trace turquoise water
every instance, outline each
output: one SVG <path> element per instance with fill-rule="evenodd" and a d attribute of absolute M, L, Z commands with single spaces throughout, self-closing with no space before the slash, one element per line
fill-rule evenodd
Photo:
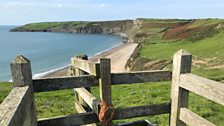
<path fill-rule="evenodd" d="M 86 54 L 89 56 L 96 54 L 121 43 L 122 39 L 118 36 L 104 35 L 77 34 L 54 33 L 32 32 L 9 32 L 9 29 L 13 28 L 13 26 L 0 26 L 0 81 L 8 81 L 11 79 L 10 66 L 10 61 L 16 57 L 16 55 L 23 55 L 31 61 L 32 71 L 33 75 L 38 74 L 66 66 L 70 63 L 70 58 L 75 55 L 80 54 Z"/>

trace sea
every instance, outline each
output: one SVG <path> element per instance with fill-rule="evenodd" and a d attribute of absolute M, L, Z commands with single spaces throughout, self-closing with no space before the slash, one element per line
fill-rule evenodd
<path fill-rule="evenodd" d="M 5 81 L 11 81 L 10 62 L 18 55 L 22 55 L 29 59 L 31 63 L 33 78 L 37 78 L 46 74 L 62 68 L 66 67 L 70 64 L 70 60 L 73 56 L 81 54 L 86 54 L 90 57 L 109 49 L 119 45 L 122 43 L 122 39 L 118 36 L 111 35 L 83 34 L 56 33 L 46 32 L 10 32 L 9 30 L 17 26 L 0 26 L 0 82 Z"/>

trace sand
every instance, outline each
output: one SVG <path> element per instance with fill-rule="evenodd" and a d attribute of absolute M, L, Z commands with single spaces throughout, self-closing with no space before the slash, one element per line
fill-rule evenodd
<path fill-rule="evenodd" d="M 99 58 L 110 58 L 111 60 L 111 71 L 112 73 L 121 72 L 125 72 L 125 65 L 137 46 L 139 44 L 133 43 L 125 43 L 111 49 L 100 54 L 94 56 L 88 59 L 91 61 L 96 62 L 97 62 Z M 55 77 L 62 76 L 66 76 L 67 72 L 69 67 L 66 67 L 66 68 L 55 71 L 46 75 L 40 78 Z"/>

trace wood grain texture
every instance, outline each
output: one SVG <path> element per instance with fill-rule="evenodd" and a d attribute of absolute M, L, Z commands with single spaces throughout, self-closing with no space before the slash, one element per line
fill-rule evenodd
<path fill-rule="evenodd" d="M 187 107 L 188 103 L 188 91 L 183 89 L 179 87 L 180 79 L 180 75 L 186 73 L 190 73 L 191 71 L 192 55 L 186 51 L 185 50 L 181 50 L 174 54 L 173 61 L 172 79 L 171 96 L 171 112 L 170 125 L 173 126 L 184 126 L 186 125 L 179 120 L 180 107 Z"/>
<path fill-rule="evenodd" d="M 81 98 L 77 92 L 76 94 L 76 90 L 74 90 L 74 94 L 78 96 L 74 96 L 78 99 L 76 99 L 80 104 L 84 106 L 84 109 L 85 107 L 87 111 L 90 110 L 91 110 L 88 105 L 84 100 L 82 97 Z M 74 67 L 75 72 L 75 76 L 88 75 L 88 73 L 76 67 Z M 76 56 L 77 59 L 88 60 L 88 56 L 86 55 L 80 55 Z M 91 91 L 90 87 L 86 87 L 85 89 L 89 91 L 90 93 Z"/>
<path fill-rule="evenodd" d="M 13 81 L 14 87 L 19 87 L 23 86 L 32 85 L 32 77 L 31 66 L 30 61 L 23 56 L 21 55 L 18 56 L 13 60 L 12 61 L 10 64 L 11 68 L 12 79 Z"/>
<path fill-rule="evenodd" d="M 208 121 L 196 114 L 190 111 L 189 109 L 185 108 L 181 108 L 180 111 L 180 120 L 187 124 L 189 126 L 215 126 L 215 125 Z"/>
<path fill-rule="evenodd" d="M 72 115 L 57 117 L 45 119 L 42 119 L 38 120 L 38 126 L 78 126 L 88 124 L 94 123 L 98 123 L 99 122 L 98 117 L 94 112 L 86 112 L 88 113 L 83 113 Z"/>
<path fill-rule="evenodd" d="M 224 84 L 222 83 L 207 79 L 193 74 L 182 74 L 180 80 L 180 86 L 185 89 L 195 93 L 206 98 L 222 105 L 224 105 Z"/>
<path fill-rule="evenodd" d="M 105 102 L 108 106 L 111 106 L 112 104 L 112 99 L 111 84 L 111 64 L 110 59 L 102 58 L 104 59 L 100 59 L 100 82 L 99 86 L 100 92 L 100 96 L 101 100 Z"/>
<path fill-rule="evenodd" d="M 84 76 L 72 77 L 58 77 L 54 78 L 38 79 L 34 79 L 33 82 L 33 87 L 35 92 L 41 92 L 52 91 L 65 89 L 78 88 L 83 87 L 87 87 L 98 86 L 99 80 L 92 75 L 82 75 Z"/>
<path fill-rule="evenodd" d="M 31 65 L 30 61 L 28 59 L 21 55 L 19 55 L 10 63 L 12 76 L 14 88 L 15 87 L 29 86 L 31 91 L 30 96 L 31 104 L 31 108 L 28 113 L 30 117 L 27 117 L 29 121 L 30 121 L 28 125 L 37 125 L 37 120 L 36 109 L 34 97 L 33 92 L 32 76 Z M 29 106 L 29 104 L 26 105 Z M 21 104 L 23 104 L 22 102 Z"/>
<path fill-rule="evenodd" d="M 34 79 L 33 82 L 34 91 L 37 92 L 41 92 L 58 90 L 74 88 L 88 87 L 99 86 L 98 84 L 99 82 L 98 78 L 93 76 L 94 75 L 82 75 L 80 76 L 75 76 L 77 77 L 72 76 L 68 77 L 58 77 L 38 79 Z M 143 71 L 145 72 L 141 72 L 121 73 L 115 73 L 109 74 L 112 76 L 109 76 L 111 80 L 110 84 L 114 85 L 125 84 L 131 84 L 147 82 L 170 81 L 171 73 L 170 71 Z"/>
<path fill-rule="evenodd" d="M 90 75 L 99 76 L 99 63 L 89 62 L 91 61 L 80 59 L 75 57 L 74 56 L 71 60 L 73 66 L 82 70 L 90 74 Z"/>
<path fill-rule="evenodd" d="M 162 114 L 166 114 L 170 113 L 170 103 L 161 103 L 163 104 L 147 105 L 143 106 L 139 106 L 127 108 L 116 108 L 115 110 L 115 114 L 113 119 L 116 120 L 121 119 L 125 119 L 137 117 L 149 116 Z"/>
<path fill-rule="evenodd" d="M 2 103 L 1 102 L 0 109 L 0 125 L 3 126 L 22 126 L 20 125 L 29 126 L 36 126 L 36 124 L 34 122 L 32 125 L 32 120 L 30 114 L 31 111 L 32 113 L 32 103 L 33 101 L 31 96 L 32 92 L 31 88 L 29 86 L 26 86 L 22 87 L 17 87 L 13 88 L 13 89 Z"/>
<path fill-rule="evenodd" d="M 75 108 L 78 113 L 86 113 L 86 111 L 84 107 L 77 101 L 75 101 Z"/>
<path fill-rule="evenodd" d="M 88 112 L 84 109 L 86 108 L 82 108 L 84 107 L 80 104 L 81 103 L 75 102 L 75 107 L 78 113 L 85 113 Z M 90 124 L 89 124 L 81 125 L 82 126 L 98 126 L 94 123 Z"/>
<path fill-rule="evenodd" d="M 158 71 L 141 71 L 125 73 L 112 73 L 111 76 L 111 80 L 113 85 L 120 84 L 128 84 L 137 83 L 152 82 L 169 81 L 170 81 L 172 76 L 172 72 L 170 71 L 156 70 Z"/>
<path fill-rule="evenodd" d="M 97 98 L 92 95 L 89 91 L 84 88 L 76 88 L 74 89 L 79 96 L 83 99 L 94 112 L 96 112 L 97 115 L 98 113 L 98 107 L 96 110 L 96 106 L 100 105 L 99 104 Z"/>

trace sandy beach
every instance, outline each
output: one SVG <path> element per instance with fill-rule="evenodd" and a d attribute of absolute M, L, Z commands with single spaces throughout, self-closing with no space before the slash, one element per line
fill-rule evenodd
<path fill-rule="evenodd" d="M 119 72 L 125 72 L 125 65 L 127 61 L 131 55 L 134 51 L 138 44 L 134 43 L 125 43 L 118 46 L 106 51 L 94 56 L 88 59 L 91 61 L 96 62 L 97 62 L 99 58 L 110 58 L 111 60 L 111 71 L 112 73 Z M 68 67 L 52 72 L 40 78 L 55 77 L 62 76 L 66 76 L 69 66 Z"/>

